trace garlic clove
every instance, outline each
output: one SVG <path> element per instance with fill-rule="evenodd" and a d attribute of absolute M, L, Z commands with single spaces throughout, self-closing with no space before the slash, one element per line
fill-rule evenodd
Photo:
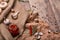
<path fill-rule="evenodd" d="M 13 19 L 17 19 L 19 17 L 17 15 L 13 15 L 12 17 Z"/>
<path fill-rule="evenodd" d="M 44 34 L 41 32 L 39 32 L 39 35 L 42 36 Z"/>
<path fill-rule="evenodd" d="M 51 30 L 48 30 L 48 33 L 51 33 Z"/>
<path fill-rule="evenodd" d="M 14 14 L 17 15 L 19 14 L 19 11 L 18 11 Z"/>
<path fill-rule="evenodd" d="M 10 10 L 12 11 L 10 12 L 15 13 L 15 10 L 13 9 Z"/>
<path fill-rule="evenodd" d="M 38 32 L 37 32 L 33 35 L 37 36 L 38 34 Z"/>
<path fill-rule="evenodd" d="M 7 6 L 7 2 L 1 2 L 0 4 L 0 8 L 5 9 Z"/>
<path fill-rule="evenodd" d="M 18 17 L 18 15 L 19 11 L 16 12 L 16 13 L 12 15 L 13 20 L 14 19 L 17 19 Z"/>
<path fill-rule="evenodd" d="M 38 20 L 40 19 L 36 18 L 35 17 L 34 22 L 38 23 L 40 21 Z"/>
<path fill-rule="evenodd" d="M 9 19 L 5 19 L 3 23 L 7 25 L 8 24 L 10 24 L 10 20 Z"/>

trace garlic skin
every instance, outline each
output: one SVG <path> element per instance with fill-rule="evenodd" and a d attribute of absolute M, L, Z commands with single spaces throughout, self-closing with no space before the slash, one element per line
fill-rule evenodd
<path fill-rule="evenodd" d="M 41 37 L 42 36 L 38 36 L 37 39 L 40 39 Z"/>
<path fill-rule="evenodd" d="M 34 35 L 36 35 L 34 36 L 38 35 L 38 33 L 37 31 Z"/>
<path fill-rule="evenodd" d="M 10 20 L 9 19 L 5 19 L 3 23 L 7 25 L 8 24 L 10 24 Z"/>
<path fill-rule="evenodd" d="M 37 17 L 36 19 L 35 17 L 34 22 L 39 23 L 39 19 Z"/>
<path fill-rule="evenodd" d="M 14 13 L 16 11 L 13 9 L 11 9 L 11 12 Z"/>
<path fill-rule="evenodd" d="M 7 2 L 1 2 L 0 4 L 0 8 L 5 9 L 7 6 Z"/>

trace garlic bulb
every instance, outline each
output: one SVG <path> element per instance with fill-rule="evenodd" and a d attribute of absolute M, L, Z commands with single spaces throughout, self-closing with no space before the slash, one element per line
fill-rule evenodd
<path fill-rule="evenodd" d="M 7 2 L 1 2 L 0 4 L 0 8 L 1 8 L 3 9 L 7 7 Z"/>
<path fill-rule="evenodd" d="M 4 21 L 4 25 L 5 23 L 6 25 L 10 23 L 10 20 L 9 19 L 5 19 Z"/>

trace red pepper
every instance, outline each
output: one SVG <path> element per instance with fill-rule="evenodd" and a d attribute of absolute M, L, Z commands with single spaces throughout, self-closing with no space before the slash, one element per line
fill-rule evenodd
<path fill-rule="evenodd" d="M 14 24 L 12 25 L 10 25 L 9 28 L 8 28 L 13 37 L 17 36 L 19 34 L 19 30 L 17 26 Z"/>
<path fill-rule="evenodd" d="M 29 28 L 30 32 L 30 35 L 32 35 L 32 28 L 31 24 Z"/>

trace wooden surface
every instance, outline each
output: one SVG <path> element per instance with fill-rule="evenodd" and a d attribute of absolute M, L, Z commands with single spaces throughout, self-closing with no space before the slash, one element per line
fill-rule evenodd
<path fill-rule="evenodd" d="M 17 1 L 13 9 L 17 12 L 18 11 L 19 11 L 18 18 L 17 20 L 12 19 L 11 15 L 15 13 L 11 13 L 10 11 L 10 15 L 8 17 L 12 23 L 17 25 L 19 28 L 20 29 L 23 29 L 23 27 L 29 14 L 28 13 L 21 4 Z M 22 28 L 20 28 L 20 27 L 21 27 Z M 22 30 L 20 30 L 20 31 L 21 31 Z"/>
<path fill-rule="evenodd" d="M 60 17 L 59 19 L 60 15 L 60 11 L 59 13 L 60 9 L 60 4 L 59 6 L 60 2 L 59 0 L 29 0 L 30 5 L 32 10 L 34 11 L 32 12 L 38 12 L 39 13 L 39 17 L 44 21 L 48 23 L 50 28 L 53 32 L 60 32 Z"/>
<path fill-rule="evenodd" d="M 0 16 L 0 22 L 1 24 L 4 19 L 4 17 L 6 17 L 9 13 L 9 12 L 11 9 L 13 5 L 15 0 L 9 0 L 8 4 L 6 5 L 8 5 L 3 11 Z"/>
<path fill-rule="evenodd" d="M 60 17 L 60 1 L 59 0 L 29 0 L 30 5 L 29 5 L 30 6 L 34 14 L 35 12 L 38 12 L 39 13 L 39 18 L 45 22 L 49 25 L 49 27 L 53 32 L 60 32 L 60 18 L 59 17 Z M 12 24 L 16 24 L 18 27 L 19 29 L 19 33 L 22 34 L 22 32 L 24 31 L 24 25 L 25 25 L 25 23 L 29 15 L 28 12 L 26 11 L 26 8 L 23 5 L 21 5 L 21 3 L 18 2 L 17 0 L 16 0 L 16 2 L 14 3 L 15 4 L 14 7 L 12 9 L 14 9 L 16 12 L 19 11 L 18 19 L 17 20 L 14 20 L 14 19 L 13 20 L 11 16 L 12 14 L 15 14 L 13 13 L 10 10 L 9 15 L 6 17 L 11 20 L 10 21 Z M 7 29 L 9 26 L 6 25 L 2 23 L 0 24 L 0 31 L 1 31 L 1 35 L 0 35 L 1 37 L 0 38 L 2 40 L 6 39 L 6 40 L 16 40 L 12 37 L 12 35 L 9 33 L 8 29 Z M 43 35 L 41 40 L 46 40 L 44 39 L 45 38 L 47 37 L 48 38 L 47 36 L 49 36 L 49 34 L 48 34 L 48 29 L 44 29 L 43 25 L 42 28 L 39 29 L 44 29 L 44 31 L 42 31 L 44 33 L 45 32 L 45 34 Z M 56 36 L 55 34 L 52 33 L 50 34 L 52 36 L 53 39 L 53 36 L 58 37 L 60 34 L 58 34 L 58 36 Z M 27 37 L 27 39 L 26 40 L 28 40 L 29 38 L 30 37 L 31 40 L 33 40 L 33 37 L 29 36 L 29 37 Z M 28 36 L 26 33 L 26 36 Z M 25 36 L 22 35 L 23 37 Z M 49 40 L 49 39 L 46 39 Z M 7 35 L 7 34 L 9 34 Z M 28 10 L 28 9 L 27 9 Z M 45 23 L 44 23 L 45 24 Z M 2 36 L 1 35 L 2 35 Z M 22 38 L 22 37 L 21 37 Z M 51 38 L 50 38 L 51 39 Z M 20 39 L 19 39 L 20 40 Z M 60 39 L 59 40 L 60 40 Z"/>
<path fill-rule="evenodd" d="M 16 24 L 19 29 L 20 36 L 22 34 L 24 30 L 24 26 L 27 18 L 29 14 L 28 13 L 20 3 L 21 2 L 19 2 L 16 0 L 14 7 L 11 9 L 15 9 L 13 10 L 17 12 L 18 10 L 19 12 L 18 19 L 16 20 L 12 19 L 11 15 L 13 14 L 15 14 L 10 11 L 9 15 L 6 17 L 10 20 L 11 24 Z M 9 32 L 7 28 L 10 27 L 6 25 L 2 23 L 1 22 L 0 27 L 1 33 L 3 37 L 7 40 L 15 40 Z M 4 29 L 4 30 L 3 31 L 3 29 Z M 7 33 L 7 34 L 6 35 L 6 33 Z"/>

